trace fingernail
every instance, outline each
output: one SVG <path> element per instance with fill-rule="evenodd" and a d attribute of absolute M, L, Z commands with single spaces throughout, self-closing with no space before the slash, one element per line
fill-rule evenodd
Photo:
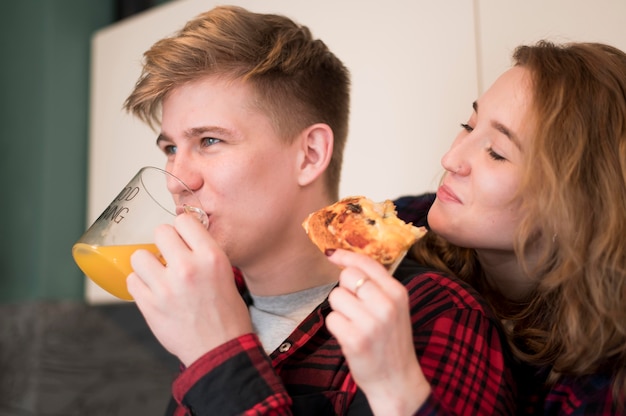
<path fill-rule="evenodd" d="M 326 256 L 330 256 L 337 250 L 333 249 L 326 249 L 324 253 L 325 253 Z"/>

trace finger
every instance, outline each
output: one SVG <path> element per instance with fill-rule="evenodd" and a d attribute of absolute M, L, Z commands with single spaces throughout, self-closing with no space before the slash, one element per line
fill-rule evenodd
<path fill-rule="evenodd" d="M 332 300 L 331 307 L 345 314 L 349 319 L 362 322 L 361 328 L 366 331 L 375 330 L 377 322 L 388 322 L 403 313 L 408 313 L 408 294 L 404 286 L 390 277 L 394 281 L 386 281 L 384 287 L 371 279 L 359 269 L 352 267 L 347 267 L 340 273 L 340 283 Z M 341 299 L 335 299 L 341 295 Z M 370 318 L 365 321 L 365 317 Z"/>
<path fill-rule="evenodd" d="M 362 354 L 372 349 L 373 343 L 380 342 L 381 336 L 381 329 L 385 326 L 384 322 L 380 321 L 369 312 L 365 306 L 355 306 L 349 304 L 349 299 L 354 298 L 352 294 L 343 288 L 336 288 L 331 295 L 333 295 L 333 301 L 329 296 L 329 301 L 337 306 L 332 311 L 326 318 L 326 325 L 331 333 L 336 337 L 345 355 L 354 354 Z M 359 305 L 364 305 L 364 302 L 358 302 Z"/>
<path fill-rule="evenodd" d="M 177 216 L 174 221 L 174 230 L 178 233 L 179 237 L 188 248 L 187 256 L 194 256 L 196 260 L 200 259 L 205 266 L 210 265 L 220 268 L 219 276 L 227 273 L 232 276 L 232 266 L 228 257 L 221 247 L 204 226 L 191 214 L 183 214 Z M 233 283 L 235 279 L 230 279 Z"/>
<path fill-rule="evenodd" d="M 345 341 L 341 343 L 348 343 L 354 346 L 353 342 L 358 344 L 357 339 L 366 339 L 372 328 L 376 327 L 376 319 L 371 313 L 368 306 L 363 302 L 355 297 L 351 291 L 341 287 L 336 287 L 329 295 L 328 299 L 332 309 L 332 313 L 331 321 L 337 321 L 332 324 L 335 329 L 335 336 Z"/>
<path fill-rule="evenodd" d="M 353 294 L 349 289 L 339 286 L 332 290 L 328 297 L 329 303 L 332 309 L 340 313 L 351 321 L 361 320 L 362 321 L 369 319 L 370 312 L 364 303 Z"/>
<path fill-rule="evenodd" d="M 130 256 L 131 267 L 138 279 L 139 279 L 145 284 L 150 287 L 153 282 L 153 278 L 163 271 L 164 267 L 165 267 L 161 261 L 156 255 L 145 249 L 138 249 Z"/>
<path fill-rule="evenodd" d="M 362 332 L 356 327 L 352 321 L 346 318 L 346 316 L 336 311 L 332 311 L 327 316 L 325 320 L 326 326 L 331 334 L 335 337 L 344 351 L 344 353 L 358 350 L 359 346 L 365 341 L 360 341 L 363 339 Z"/>
<path fill-rule="evenodd" d="M 189 214 L 181 214 L 174 220 L 174 225 L 162 224 L 155 229 L 154 236 L 155 243 L 166 263 L 171 266 L 176 267 L 182 266 L 188 263 L 192 262 L 191 257 L 194 251 L 210 254 L 212 252 L 206 247 L 211 244 L 208 240 L 212 240 L 209 234 L 202 227 L 200 223 Z M 183 221 L 182 217 L 187 217 Z"/>
<path fill-rule="evenodd" d="M 379 302 L 384 300 L 383 298 L 388 295 L 389 285 L 395 286 L 395 279 L 389 276 L 387 279 L 377 281 L 371 278 L 370 275 L 360 268 L 350 266 L 343 269 L 340 275 L 339 281 L 339 285 L 352 292 L 354 296 L 363 301 L 371 302 L 371 305 L 375 305 Z M 394 290 L 393 286 L 390 290 Z"/>
<path fill-rule="evenodd" d="M 377 281 L 388 279 L 390 276 L 386 269 L 379 263 L 377 261 L 366 255 L 341 249 L 337 249 L 328 257 L 330 261 L 344 268 L 353 267 L 362 270 L 373 279 Z"/>
<path fill-rule="evenodd" d="M 141 303 L 141 300 L 145 299 L 147 294 L 150 293 L 150 289 L 137 273 L 133 272 L 128 275 L 126 281 L 127 289 L 129 293 L 138 304 Z"/>
<path fill-rule="evenodd" d="M 365 283 L 375 283 L 383 290 L 393 297 L 402 296 L 402 292 L 406 290 L 403 285 L 394 277 L 378 262 L 365 255 L 344 250 L 338 249 L 333 252 L 328 258 L 332 262 L 346 270 L 353 268 L 363 271 L 361 272 L 372 280 L 363 283 L 359 286 L 365 286 Z M 358 278 L 351 284 L 356 285 Z M 356 286 L 350 286 L 353 288 Z"/>
<path fill-rule="evenodd" d="M 143 280 L 137 273 L 133 272 L 127 276 L 127 290 L 133 298 L 137 307 L 145 318 L 149 326 L 150 324 L 148 317 L 155 315 L 155 298 L 153 293 Z"/>
<path fill-rule="evenodd" d="M 191 214 L 181 214 L 176 217 L 174 221 L 174 228 L 181 238 L 192 251 L 199 250 L 211 250 L 217 245 L 206 228 Z"/>
<path fill-rule="evenodd" d="M 339 278 L 339 285 L 355 294 L 356 294 L 361 287 L 369 280 L 369 276 L 362 269 L 354 267 L 345 267 L 341 272 Z"/>
<path fill-rule="evenodd" d="M 367 337 L 381 330 L 390 319 L 395 319 L 395 308 L 393 303 L 380 289 L 372 288 L 368 295 L 368 299 L 364 299 L 356 296 L 348 289 L 339 286 L 332 291 L 329 296 L 329 304 L 334 311 L 340 314 L 356 328 L 363 337 Z"/>
<path fill-rule="evenodd" d="M 367 312 L 368 320 L 362 320 L 361 316 L 365 313 L 360 311 L 360 314 L 352 315 L 352 319 L 362 321 L 361 327 L 363 331 L 370 332 L 380 331 L 383 327 L 395 322 L 404 314 L 409 314 L 408 307 L 408 301 L 406 297 L 393 298 L 370 281 L 359 290 L 357 297 Z"/>

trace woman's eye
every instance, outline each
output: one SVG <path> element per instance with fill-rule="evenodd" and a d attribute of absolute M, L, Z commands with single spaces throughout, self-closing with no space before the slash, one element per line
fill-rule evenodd
<path fill-rule="evenodd" d="M 490 146 L 487 150 L 488 153 L 491 158 L 496 161 L 504 161 L 507 159 L 496 153 Z"/>
<path fill-rule="evenodd" d="M 464 123 L 461 123 L 460 126 L 465 130 L 468 132 L 472 132 L 473 131 L 473 127 L 468 124 Z"/>
<path fill-rule="evenodd" d="M 206 137 L 201 139 L 201 145 L 204 147 L 208 147 L 220 142 L 222 141 L 219 139 L 214 138 L 210 137 Z"/>

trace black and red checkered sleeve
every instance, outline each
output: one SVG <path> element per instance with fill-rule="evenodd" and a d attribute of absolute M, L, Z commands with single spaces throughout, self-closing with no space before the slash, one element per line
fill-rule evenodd
<path fill-rule="evenodd" d="M 172 389 L 174 398 L 179 406 L 175 414 L 239 414 L 290 415 L 291 399 L 285 390 L 280 377 L 276 374 L 268 357 L 264 352 L 258 337 L 254 334 L 247 334 L 230 341 L 209 352 L 191 365 L 174 381 Z M 219 394 L 207 394 L 207 392 L 219 392 Z"/>

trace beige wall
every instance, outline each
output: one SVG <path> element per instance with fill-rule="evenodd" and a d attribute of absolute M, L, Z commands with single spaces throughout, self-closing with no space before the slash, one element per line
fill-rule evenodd
<path fill-rule="evenodd" d="M 541 39 L 605 41 L 626 50 L 626 30 L 621 29 L 621 20 L 626 14 L 626 2 L 622 0 L 517 0 L 445 0 L 437 1 L 415 0 L 315 0 L 275 0 L 261 4 L 258 0 L 232 0 L 231 4 L 237 4 L 255 11 L 285 14 L 310 27 L 315 36 L 322 38 L 353 72 L 353 97 L 350 135 L 346 151 L 341 195 L 365 194 L 377 200 L 435 189 L 441 171 L 439 160 L 458 131 L 458 125 L 469 116 L 472 101 L 509 65 L 511 52 L 516 45 Z M 139 74 L 141 54 L 157 39 L 176 30 L 188 19 L 220 2 L 203 0 L 177 0 L 97 32 L 93 40 L 92 97 L 90 144 L 88 223 L 96 218 L 131 176 L 143 165 L 163 165 L 163 159 L 154 145 L 155 134 L 142 124 L 121 112 L 121 106 Z M 114 300 L 88 281 L 87 298 L 94 302 L 106 302 Z"/>
<path fill-rule="evenodd" d="M 608 43 L 626 51 L 626 27 L 623 22 L 626 17 L 626 0 L 516 0 L 476 0 L 477 44 L 479 71 L 479 90 L 483 91 L 496 79 L 499 74 L 509 66 L 512 51 L 519 44 L 536 42 L 541 39 L 549 39 L 557 42 L 580 41 L 594 41 Z"/>
<path fill-rule="evenodd" d="M 440 172 L 439 158 L 448 147 L 458 128 L 459 121 L 465 118 L 467 105 L 476 95 L 476 58 L 472 2 L 466 1 L 445 2 L 394 0 L 318 0 L 314 1 L 276 0 L 261 3 L 257 0 L 237 0 L 231 2 L 255 11 L 285 14 L 308 26 L 316 37 L 322 38 L 352 71 L 351 129 L 346 150 L 341 195 L 365 194 L 376 200 L 435 189 Z M 141 54 L 155 41 L 182 26 L 184 22 L 219 2 L 203 0 L 178 0 L 100 31 L 93 39 L 93 77 L 88 222 L 96 218 L 139 167 L 149 164 L 162 166 L 165 160 L 155 148 L 155 134 L 145 126 L 121 112 L 121 106 L 139 74 Z M 88 281 L 88 298 L 93 302 L 112 301 L 111 297 Z"/>

